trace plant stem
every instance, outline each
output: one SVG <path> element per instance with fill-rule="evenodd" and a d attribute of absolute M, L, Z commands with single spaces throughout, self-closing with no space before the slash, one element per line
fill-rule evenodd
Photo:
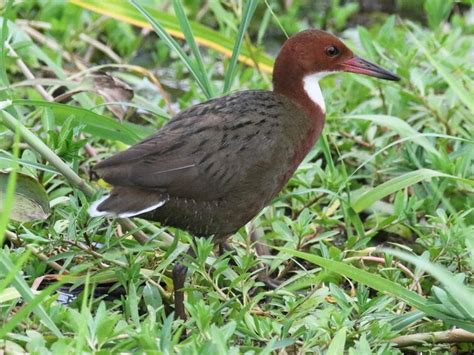
<path fill-rule="evenodd" d="M 49 257 L 39 251 L 38 249 L 31 245 L 25 244 L 27 245 L 24 245 L 27 249 L 31 250 L 32 253 L 42 261 L 47 263 L 51 268 L 63 274 L 67 274 L 69 272 L 64 267 L 57 263 L 49 260 Z M 23 245 L 22 241 L 20 239 L 16 234 L 7 230 L 5 233 L 6 238 L 10 240 L 13 244 Z"/>
<path fill-rule="evenodd" d="M 6 47 L 9 51 L 10 55 L 16 58 L 16 63 L 19 68 L 25 76 L 26 78 L 30 80 L 34 80 L 35 78 L 33 74 L 28 67 L 7 42 Z M 53 101 L 53 97 L 40 85 L 35 85 L 36 90 L 37 90 L 44 99 L 48 101 Z"/>
<path fill-rule="evenodd" d="M 10 130 L 14 131 L 18 129 L 21 136 L 24 140 L 27 143 L 39 153 L 48 161 L 71 183 L 77 187 L 89 197 L 91 197 L 95 192 L 95 190 L 87 184 L 65 163 L 38 137 L 29 130 L 20 122 L 14 117 L 6 111 L 0 111 L 3 122 Z"/>
<path fill-rule="evenodd" d="M 433 344 L 442 343 L 474 343 L 474 333 L 469 332 L 462 329 L 451 329 L 453 330 L 435 332 L 425 333 L 420 333 L 401 336 L 391 339 L 390 342 L 397 344 L 398 347 L 406 347 L 423 343 L 429 343 Z"/>

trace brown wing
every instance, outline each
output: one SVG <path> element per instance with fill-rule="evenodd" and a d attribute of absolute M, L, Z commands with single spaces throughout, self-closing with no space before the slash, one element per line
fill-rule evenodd
<path fill-rule="evenodd" d="M 120 153 L 98 164 L 96 168 L 100 176 L 113 185 L 122 186 L 138 187 L 166 193 L 172 196 L 208 200 L 220 198 L 237 186 L 258 178 L 270 178 L 274 175 L 271 171 L 277 163 L 284 164 L 291 159 L 293 153 L 284 138 L 284 128 L 278 121 L 282 108 L 288 103 L 283 103 L 281 97 L 267 91 L 244 91 L 196 105 L 176 116 L 156 134 Z"/>

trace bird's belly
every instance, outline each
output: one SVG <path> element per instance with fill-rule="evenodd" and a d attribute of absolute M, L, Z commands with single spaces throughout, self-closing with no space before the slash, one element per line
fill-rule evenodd
<path fill-rule="evenodd" d="M 251 219 L 255 216 L 262 207 L 258 204 L 252 207 L 252 202 L 220 200 L 206 201 L 197 201 L 193 199 L 179 198 L 171 198 L 166 204 L 159 208 L 140 217 L 150 220 L 161 222 L 164 225 L 170 226 L 185 230 L 198 237 L 202 237 L 214 235 L 216 238 L 221 239 L 229 236 L 236 232 Z"/>

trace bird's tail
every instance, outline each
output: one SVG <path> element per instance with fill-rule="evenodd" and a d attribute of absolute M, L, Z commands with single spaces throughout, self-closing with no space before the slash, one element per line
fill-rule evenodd
<path fill-rule="evenodd" d="M 125 187 L 114 187 L 110 195 L 107 195 L 92 203 L 88 210 L 90 217 L 96 217 L 105 216 L 123 218 L 132 217 L 146 213 L 161 207 L 167 202 L 169 198 L 167 195 L 148 190 Z"/>

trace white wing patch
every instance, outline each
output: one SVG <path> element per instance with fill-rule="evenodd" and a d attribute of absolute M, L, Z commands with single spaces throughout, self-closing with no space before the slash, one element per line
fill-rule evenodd
<path fill-rule="evenodd" d="M 121 213 L 117 213 L 112 211 L 99 211 L 98 206 L 104 202 L 104 201 L 110 197 L 110 195 L 106 195 L 93 203 L 89 208 L 88 212 L 91 217 L 97 217 L 106 216 L 111 217 L 126 218 L 131 217 L 152 211 L 162 206 L 169 200 L 167 199 L 162 200 L 157 203 L 138 211 L 129 211 Z"/>
<path fill-rule="evenodd" d="M 121 213 L 117 215 L 117 217 L 122 218 L 126 218 L 131 217 L 145 213 L 156 209 L 164 205 L 167 201 L 168 200 L 162 200 L 157 203 L 142 210 L 130 212 Z"/>
<path fill-rule="evenodd" d="M 313 74 L 308 75 L 303 78 L 304 89 L 305 91 L 312 101 L 320 107 L 323 113 L 326 113 L 326 108 L 324 98 L 321 91 L 319 84 L 319 80 L 328 75 L 332 73 L 328 72 L 318 72 Z"/>
<path fill-rule="evenodd" d="M 110 212 L 104 211 L 98 211 L 97 207 L 108 198 L 110 197 L 110 195 L 106 195 L 96 201 L 89 207 L 88 212 L 91 217 L 111 216 L 112 215 Z"/>

